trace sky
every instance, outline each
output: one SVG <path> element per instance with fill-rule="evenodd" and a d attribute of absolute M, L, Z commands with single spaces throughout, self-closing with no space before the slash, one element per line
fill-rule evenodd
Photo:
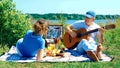
<path fill-rule="evenodd" d="M 16 9 L 22 11 L 24 13 L 34 13 L 41 14 L 56 13 L 60 13 L 75 14 L 84 14 L 88 11 L 91 10 L 95 12 L 97 13 L 95 14 L 100 14 L 105 15 L 109 14 L 110 15 L 120 15 L 120 0 L 14 0 L 12 1 L 16 2 Z"/>

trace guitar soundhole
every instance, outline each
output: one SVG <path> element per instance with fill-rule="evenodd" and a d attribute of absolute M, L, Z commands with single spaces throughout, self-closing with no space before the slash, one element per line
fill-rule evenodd
<path fill-rule="evenodd" d="M 78 32 L 77 37 L 81 37 L 82 35 L 83 34 L 79 33 Z"/>

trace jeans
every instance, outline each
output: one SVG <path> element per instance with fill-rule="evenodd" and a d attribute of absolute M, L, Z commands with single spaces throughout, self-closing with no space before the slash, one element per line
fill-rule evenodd
<path fill-rule="evenodd" d="M 85 39 L 82 39 L 77 46 L 76 51 L 81 54 L 87 54 L 85 53 L 89 50 L 94 51 L 96 51 L 97 46 L 96 42 L 92 41 L 89 41 Z"/>

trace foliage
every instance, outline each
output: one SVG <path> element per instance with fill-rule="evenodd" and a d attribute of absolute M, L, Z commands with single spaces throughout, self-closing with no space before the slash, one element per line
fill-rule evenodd
<path fill-rule="evenodd" d="M 26 31 L 26 30 L 30 29 L 30 24 L 29 19 L 26 18 L 26 15 L 22 14 L 21 12 L 16 10 L 15 6 L 16 6 L 14 2 L 11 1 L 13 0 L 4 0 L 0 1 L 0 22 L 1 20 L 0 25 L 0 45 L 6 45 L 10 46 L 16 43 L 16 42 L 19 38 L 23 37 L 23 36 Z"/>
<path fill-rule="evenodd" d="M 107 48 L 108 50 L 112 48 L 112 49 L 117 50 L 120 50 L 120 46 L 119 48 L 120 42 L 119 44 L 120 40 L 120 23 L 119 25 L 120 19 L 116 19 L 114 23 L 115 23 L 116 27 L 115 29 L 107 31 L 105 31 L 105 32 L 104 36 L 105 34 L 104 40 L 105 44 L 104 45 L 106 46 L 106 50 Z M 115 48 L 116 49 L 114 49 L 114 48 Z M 108 52 L 108 51 L 107 50 L 107 52 Z"/>
<path fill-rule="evenodd" d="M 72 14 L 58 13 L 50 13 L 48 14 L 28 14 L 27 13 L 28 17 L 32 17 L 34 19 L 38 19 L 42 18 L 52 20 L 56 20 L 56 18 L 59 18 L 60 20 L 61 15 L 65 18 L 69 20 L 84 20 L 84 15 L 80 14 Z M 105 19 L 113 19 L 120 18 L 120 15 L 97 15 L 96 18 L 96 20 Z"/>

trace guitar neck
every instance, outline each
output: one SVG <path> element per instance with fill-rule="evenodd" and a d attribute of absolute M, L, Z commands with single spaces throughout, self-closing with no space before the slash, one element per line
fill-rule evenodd
<path fill-rule="evenodd" d="M 97 32 L 99 30 L 97 29 L 93 29 L 95 30 L 91 30 L 84 33 L 80 33 L 80 35 L 78 32 L 77 37 L 79 37 L 84 36 L 89 34 L 92 33 Z"/>
<path fill-rule="evenodd" d="M 95 30 L 91 30 L 85 33 L 87 35 L 91 33 L 97 32 L 99 30 L 97 29 L 93 29 Z"/>
<path fill-rule="evenodd" d="M 84 33 L 79 33 L 78 32 L 77 37 L 79 37 L 90 34 L 90 33 L 97 32 L 99 30 L 97 29 L 93 29 L 95 30 L 91 30 Z M 103 27 L 102 28 L 107 30 L 115 28 L 117 26 L 114 24 L 109 24 L 111 25 L 107 25 Z"/>

